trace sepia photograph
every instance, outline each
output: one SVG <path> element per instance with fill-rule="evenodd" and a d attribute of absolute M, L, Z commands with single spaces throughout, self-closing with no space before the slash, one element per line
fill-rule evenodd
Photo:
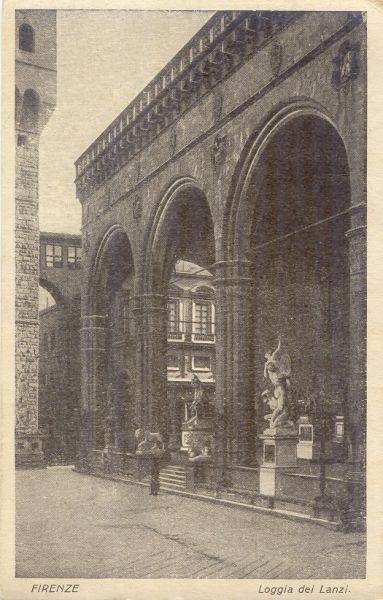
<path fill-rule="evenodd" d="M 249 594 L 229 598 L 290 597 L 363 598 L 353 593 L 352 581 L 366 579 L 367 357 L 367 29 L 370 17 L 364 10 L 342 10 L 342 2 L 328 10 L 257 9 L 165 9 L 102 7 L 12 6 L 12 52 L 14 63 L 13 241 L 14 341 L 6 347 L 14 356 L 14 422 L 14 579 L 29 582 L 22 596 L 4 594 L 4 600 L 82 592 L 82 581 L 96 580 L 160 580 L 142 597 L 130 591 L 79 596 L 109 600 L 144 598 L 183 599 L 180 580 L 250 580 Z M 174 594 L 161 596 L 161 580 L 174 580 Z M 227 597 L 197 588 L 203 598 Z M 382 597 L 374 589 L 371 600 Z"/>

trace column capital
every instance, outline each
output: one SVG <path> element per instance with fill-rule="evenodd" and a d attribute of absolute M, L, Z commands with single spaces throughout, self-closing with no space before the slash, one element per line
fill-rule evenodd
<path fill-rule="evenodd" d="M 81 318 L 81 328 L 84 329 L 93 329 L 98 328 L 102 329 L 106 327 L 106 319 L 107 319 L 105 315 L 83 315 Z"/>
<path fill-rule="evenodd" d="M 246 259 L 235 259 L 237 260 L 223 261 L 216 262 L 213 266 L 214 278 L 213 285 L 217 286 L 234 285 L 252 285 L 254 282 L 254 278 L 253 274 L 254 262 Z"/>
<path fill-rule="evenodd" d="M 146 314 L 156 312 L 162 313 L 163 312 L 167 312 L 167 296 L 164 294 L 143 294 L 139 295 L 134 295 L 134 303 L 133 312 L 138 316 L 141 314 Z"/>
<path fill-rule="evenodd" d="M 88 352 L 92 351 L 93 352 L 104 353 L 106 346 L 105 342 L 106 330 L 106 317 L 101 315 L 86 315 L 81 318 L 81 346 L 82 350 Z"/>

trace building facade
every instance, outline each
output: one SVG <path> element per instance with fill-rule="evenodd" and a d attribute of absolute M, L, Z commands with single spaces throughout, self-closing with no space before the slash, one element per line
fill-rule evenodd
<path fill-rule="evenodd" d="M 38 406 L 39 426 L 42 436 L 45 461 L 49 464 L 61 463 L 73 464 L 76 458 L 78 449 L 78 417 L 80 401 L 81 376 L 80 353 L 81 275 L 81 236 L 43 232 L 40 235 L 40 286 L 49 292 L 55 301 L 54 305 L 39 311 L 39 387 Z"/>
<path fill-rule="evenodd" d="M 38 467 L 44 464 L 38 420 L 38 357 L 39 335 L 38 310 L 39 260 L 38 185 L 39 161 L 39 141 L 41 133 L 55 107 L 56 99 L 56 12 L 52 10 L 15 10 L 16 27 L 15 104 L 15 135 L 16 139 L 15 174 L 15 252 L 16 259 L 15 292 L 16 322 L 15 326 L 16 380 L 16 467 Z"/>
<path fill-rule="evenodd" d="M 208 22 L 76 161 L 77 193 L 82 206 L 83 243 L 81 453 L 78 469 L 93 471 L 99 418 L 105 403 L 104 391 L 117 360 L 111 351 L 109 315 L 117 297 L 129 293 L 130 330 L 121 350 L 132 374 L 129 393 L 136 426 L 170 437 L 167 382 L 167 289 L 177 260 L 190 261 L 213 273 L 215 304 L 215 355 L 214 455 L 211 482 L 230 481 L 257 489 L 258 434 L 261 429 L 265 355 L 281 338 L 292 359 L 295 404 L 303 403 L 312 392 L 326 396 L 344 415 L 349 457 L 348 489 L 355 489 L 353 506 L 358 513 L 364 486 L 366 387 L 366 29 L 364 15 L 356 12 L 218 12 Z"/>

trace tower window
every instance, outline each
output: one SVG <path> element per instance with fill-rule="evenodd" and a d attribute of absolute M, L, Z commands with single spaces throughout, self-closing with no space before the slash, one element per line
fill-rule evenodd
<path fill-rule="evenodd" d="M 29 25 L 25 23 L 20 26 L 19 31 L 19 49 L 28 52 L 35 52 L 35 36 L 34 29 Z"/>
<path fill-rule="evenodd" d="M 20 128 L 29 131 L 33 131 L 39 128 L 39 123 L 40 100 L 38 95 L 35 90 L 29 89 L 25 91 L 22 104 L 20 123 Z"/>
<path fill-rule="evenodd" d="M 18 134 L 17 139 L 17 146 L 26 146 L 27 142 L 27 137 L 26 135 Z"/>

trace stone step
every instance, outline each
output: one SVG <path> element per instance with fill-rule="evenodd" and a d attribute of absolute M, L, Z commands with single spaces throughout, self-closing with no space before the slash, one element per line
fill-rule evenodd
<path fill-rule="evenodd" d="M 165 490 L 181 490 L 185 491 L 185 485 L 181 483 L 176 483 L 165 480 L 160 479 L 160 489 Z"/>
<path fill-rule="evenodd" d="M 166 470 L 175 472 L 179 473 L 183 473 L 185 472 L 185 468 L 184 466 L 174 465 L 167 465 L 167 466 L 162 468 L 161 471 L 165 471 Z"/>
<path fill-rule="evenodd" d="M 166 470 L 161 470 L 160 472 L 160 476 L 165 476 L 179 480 L 180 480 L 184 481 L 186 478 L 185 473 L 179 473 Z"/>
<path fill-rule="evenodd" d="M 160 489 L 167 490 L 184 490 L 185 492 L 185 481 L 174 481 L 169 479 L 165 477 L 159 477 Z M 150 482 L 150 477 L 146 476 L 143 480 L 143 482 L 149 484 Z"/>
<path fill-rule="evenodd" d="M 170 483 L 172 485 L 178 485 L 184 488 L 186 484 L 186 483 L 185 479 L 174 479 L 171 477 L 161 477 L 160 475 L 160 483 L 165 485 L 166 484 Z"/>
<path fill-rule="evenodd" d="M 183 466 L 173 465 L 168 465 L 161 469 L 159 475 L 160 488 L 166 490 L 185 490 L 186 484 L 186 480 L 185 469 Z M 144 478 L 145 482 L 149 483 L 150 479 L 150 475 Z"/>

